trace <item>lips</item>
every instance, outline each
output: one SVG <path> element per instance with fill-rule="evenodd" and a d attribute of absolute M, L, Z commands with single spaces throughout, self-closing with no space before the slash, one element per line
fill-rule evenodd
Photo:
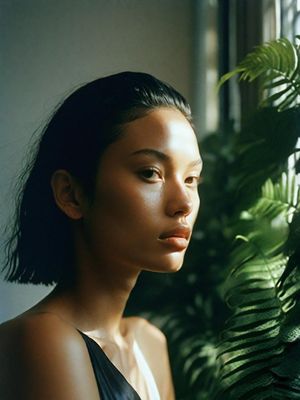
<path fill-rule="evenodd" d="M 191 232 L 190 228 L 187 226 L 179 226 L 175 228 L 161 234 L 159 238 L 160 242 L 175 251 L 179 251 L 183 250 L 188 246 L 188 242 Z"/>
<path fill-rule="evenodd" d="M 184 238 L 184 239 L 188 240 L 191 232 L 189 227 L 187 226 L 182 226 L 163 233 L 160 237 L 160 239 L 164 239 L 172 237 Z"/>

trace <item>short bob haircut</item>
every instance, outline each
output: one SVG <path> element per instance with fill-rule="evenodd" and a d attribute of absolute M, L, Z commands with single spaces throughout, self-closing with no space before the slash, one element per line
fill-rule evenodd
<path fill-rule="evenodd" d="M 4 267 L 6 281 L 49 285 L 55 283 L 65 284 L 72 279 L 72 254 L 72 232 L 69 218 L 59 209 L 55 203 L 50 183 L 53 173 L 59 169 L 65 169 L 81 184 L 87 196 L 92 197 L 99 159 L 107 147 L 122 135 L 122 128 L 124 124 L 144 116 L 152 110 L 161 107 L 175 108 L 181 112 L 192 125 L 190 108 L 184 97 L 169 85 L 146 73 L 124 72 L 95 80 L 77 89 L 58 107 L 44 129 L 37 146 L 33 160 L 27 166 L 21 176 L 19 193 L 17 199 L 17 206 L 9 238 L 6 244 L 6 261 Z"/>

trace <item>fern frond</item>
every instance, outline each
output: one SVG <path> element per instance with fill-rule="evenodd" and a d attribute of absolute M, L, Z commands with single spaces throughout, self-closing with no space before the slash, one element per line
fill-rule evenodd
<path fill-rule="evenodd" d="M 262 195 L 255 205 L 247 213 L 253 217 L 268 218 L 274 221 L 276 217 L 281 215 L 284 212 L 286 216 L 290 219 L 299 206 L 300 198 L 300 193 L 298 185 L 296 184 L 297 176 L 293 173 L 283 173 L 279 182 L 274 184 L 269 178 L 262 187 Z"/>
<path fill-rule="evenodd" d="M 236 246 L 231 255 L 231 268 L 223 288 L 226 302 L 232 311 L 232 315 L 226 324 L 222 334 L 218 356 L 221 361 L 221 388 L 216 398 L 258 400 L 266 398 L 279 398 L 285 391 L 287 398 L 297 398 L 300 393 L 300 387 L 297 382 L 298 376 L 293 378 L 294 390 L 284 384 L 284 375 L 286 371 L 286 364 L 282 364 L 286 350 L 287 331 L 291 342 L 300 338 L 300 324 L 286 329 L 284 334 L 282 330 L 283 323 L 296 305 L 296 297 L 300 290 L 300 277 L 290 277 L 280 287 L 278 283 L 286 267 L 289 258 L 284 252 L 284 246 L 287 241 L 289 229 L 289 218 L 297 210 L 300 198 L 298 186 L 293 172 L 283 173 L 279 183 L 273 183 L 270 179 L 263 185 L 261 197 L 253 207 L 241 214 L 239 239 Z"/>
<path fill-rule="evenodd" d="M 262 89 L 279 89 L 276 93 L 272 94 L 261 102 L 262 106 L 273 104 L 276 105 L 279 111 L 286 109 L 295 104 L 299 104 L 300 96 L 300 68 L 299 63 L 300 53 L 299 46 L 291 43 L 287 38 L 280 38 L 278 39 L 258 46 L 242 60 L 234 70 L 222 76 L 219 82 L 218 87 L 222 85 L 228 80 L 234 76 L 240 74 L 240 80 L 251 82 L 259 78 L 261 79 L 261 85 Z"/>

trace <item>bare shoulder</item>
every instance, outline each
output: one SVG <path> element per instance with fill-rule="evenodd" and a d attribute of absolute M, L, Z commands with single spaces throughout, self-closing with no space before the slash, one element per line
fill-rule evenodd
<path fill-rule="evenodd" d="M 131 317 L 127 319 L 128 328 L 133 330 L 135 338 L 151 370 L 158 387 L 162 400 L 174 400 L 174 393 L 171 370 L 169 360 L 167 341 L 166 337 L 162 331 L 156 326 L 143 318 L 137 317 Z"/>
<path fill-rule="evenodd" d="M 1 343 L 6 342 L 17 345 L 35 348 L 40 343 L 44 343 L 46 341 L 51 344 L 55 341 L 63 342 L 64 340 L 77 337 L 76 330 L 53 313 L 35 313 L 33 314 L 24 314 L 0 325 L 0 339 Z M 18 342 L 14 343 L 17 338 Z"/>
<path fill-rule="evenodd" d="M 99 399 L 98 391 L 88 353 L 84 343 L 78 331 L 55 315 L 48 313 L 39 313 L 30 315 L 24 315 L 0 325 L 0 365 L 6 367 L 0 369 L 0 398 L 9 400 L 14 398 L 33 399 L 51 399 L 63 400 L 71 398 L 78 400 L 86 398 Z"/>
<path fill-rule="evenodd" d="M 34 357 L 35 353 L 41 354 L 45 357 L 55 349 L 62 348 L 66 350 L 71 349 L 75 352 L 80 350 L 81 344 L 76 330 L 54 314 L 46 313 L 38 313 L 30 315 L 26 315 L 18 317 L 0 325 L 0 342 L 1 350 L 0 354 L 8 354 L 13 350 L 20 356 L 25 355 L 27 359 Z"/>

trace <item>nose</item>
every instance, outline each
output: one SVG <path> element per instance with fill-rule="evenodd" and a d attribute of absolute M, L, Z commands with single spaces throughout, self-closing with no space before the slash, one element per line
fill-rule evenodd
<path fill-rule="evenodd" d="M 187 188 L 183 185 L 179 184 L 172 184 L 170 192 L 169 190 L 166 208 L 166 213 L 172 217 L 176 215 L 188 216 L 192 212 L 193 208 L 193 202 Z"/>

